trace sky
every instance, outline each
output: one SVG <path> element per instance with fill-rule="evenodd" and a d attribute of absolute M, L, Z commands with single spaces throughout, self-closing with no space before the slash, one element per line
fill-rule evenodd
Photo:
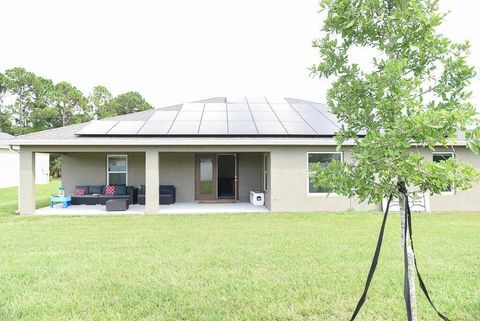
<path fill-rule="evenodd" d="M 132 90 L 139 91 L 155 108 L 217 96 L 258 96 L 289 97 L 324 102 L 329 82 L 311 77 L 308 68 L 319 61 L 318 51 L 311 47 L 311 42 L 320 35 L 321 17 L 317 0 L 174 0 L 167 1 L 127 0 L 107 1 L 2 0 L 0 7 L 0 28 L 1 32 L 0 71 L 19 66 L 56 82 L 69 81 L 87 94 L 98 84 L 105 85 L 114 95 Z M 475 0 L 441 0 L 441 9 L 451 12 L 441 30 L 454 41 L 470 40 L 472 46 L 471 62 L 480 72 L 480 20 L 478 16 L 480 2 Z M 477 76 L 472 87 L 475 103 L 480 107 L 480 76 Z M 366 53 L 360 60 L 369 58 Z"/>

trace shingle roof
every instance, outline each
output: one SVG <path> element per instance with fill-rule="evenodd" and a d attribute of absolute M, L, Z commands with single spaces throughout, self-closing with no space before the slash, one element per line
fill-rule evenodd
<path fill-rule="evenodd" d="M 44 143 L 60 139 L 66 141 L 71 140 L 73 144 L 81 138 L 93 140 L 99 136 L 108 139 L 118 139 L 107 133 L 92 135 L 81 135 L 91 124 L 99 123 L 105 127 L 109 121 L 112 125 L 110 129 L 117 127 L 113 132 L 121 132 L 118 126 L 125 128 L 129 126 L 139 126 L 149 136 L 162 136 L 162 134 L 150 133 L 145 125 L 157 125 L 161 123 L 151 123 L 157 117 L 161 117 L 169 113 L 185 115 L 187 120 L 178 119 L 167 127 L 178 136 L 189 136 L 193 133 L 198 134 L 201 129 L 198 120 L 188 122 L 188 117 L 194 116 L 195 110 L 191 110 L 192 106 L 199 106 L 203 112 L 204 106 L 211 106 L 215 111 L 215 104 L 226 105 L 230 98 L 224 97 L 215 97 L 190 103 L 182 104 L 160 108 L 83 123 L 19 136 L 14 139 L 14 144 L 20 144 L 27 141 L 33 144 L 38 141 Z M 256 112 L 249 109 L 249 114 L 256 119 L 236 122 L 230 126 L 231 133 L 222 131 L 221 134 L 212 134 L 212 136 L 247 136 L 250 134 L 244 134 L 246 127 L 250 128 L 252 134 L 256 136 L 263 131 L 267 130 L 267 136 L 278 136 L 278 134 L 268 135 L 268 130 L 280 131 L 281 136 L 288 136 L 296 131 L 301 131 L 295 136 L 332 136 L 337 129 L 335 117 L 329 113 L 325 105 L 309 101 L 290 98 L 284 98 L 283 103 L 288 106 L 292 107 L 292 113 L 287 114 L 277 111 L 277 117 L 296 117 L 293 122 L 276 119 L 269 120 L 270 115 L 265 112 Z M 306 116 L 311 115 L 304 112 L 306 107 L 312 108 L 312 110 L 327 128 L 320 134 L 321 129 L 316 128 L 315 119 L 309 120 Z M 233 112 L 235 117 L 248 117 L 247 114 Z M 193 114 L 183 114 L 188 111 L 188 105 Z M 219 122 L 214 121 L 213 131 Z M 282 99 L 271 99 L 271 101 L 282 101 Z M 121 136 L 139 136 L 126 134 Z M 265 122 L 260 119 L 262 117 L 266 118 Z M 247 127 L 253 124 L 257 127 Z M 257 103 L 258 108 L 263 107 Z M 239 99 L 246 99 L 241 97 Z"/>

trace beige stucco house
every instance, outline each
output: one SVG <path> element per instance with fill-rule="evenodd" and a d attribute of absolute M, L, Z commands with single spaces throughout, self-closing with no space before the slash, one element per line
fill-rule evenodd
<path fill-rule="evenodd" d="M 14 136 L 0 132 L 0 188 L 19 186 L 19 176 L 20 160 L 19 153 L 11 149 L 7 141 L 15 137 Z M 47 184 L 49 181 L 49 154 L 43 153 L 37 153 L 35 160 L 35 184 Z"/>
<path fill-rule="evenodd" d="M 188 204 L 223 203 L 248 203 L 250 191 L 263 191 L 265 195 L 264 209 L 271 211 L 333 211 L 354 209 L 381 210 L 381 204 L 359 204 L 356 200 L 332 194 L 321 188 L 314 187 L 309 180 L 309 162 L 326 162 L 335 159 L 347 162 L 351 161 L 351 146 L 345 144 L 341 151 L 337 151 L 333 134 L 339 128 L 336 119 L 323 104 L 289 98 L 231 98 L 219 97 L 196 102 L 167 107 L 20 136 L 8 143 L 20 152 L 20 188 L 19 209 L 21 214 L 35 213 L 34 183 L 35 179 L 35 159 L 39 153 L 60 153 L 63 157 L 62 181 L 67 193 L 73 193 L 76 186 L 89 185 L 125 184 L 137 188 L 142 185 L 146 185 L 145 206 L 140 209 L 146 213 L 158 213 L 163 206 L 168 209 L 168 205 L 159 205 L 159 185 L 174 185 L 176 189 L 176 202 Z M 480 185 L 468 191 L 458 191 L 453 188 L 438 196 L 428 197 L 429 208 L 434 211 L 468 210 L 480 210 Z M 464 142 L 459 141 L 453 149 L 442 149 L 435 153 L 424 151 L 425 157 L 434 160 L 456 156 L 480 169 L 480 159 L 467 150 Z"/>

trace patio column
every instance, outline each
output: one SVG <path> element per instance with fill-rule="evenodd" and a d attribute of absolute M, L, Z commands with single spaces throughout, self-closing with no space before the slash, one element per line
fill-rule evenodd
<path fill-rule="evenodd" d="M 146 187 L 145 204 L 145 214 L 154 214 L 158 213 L 159 209 L 159 151 L 155 149 L 147 149 L 145 153 L 145 167 L 146 165 L 145 174 L 146 177 L 145 182 Z"/>
<path fill-rule="evenodd" d="M 18 198 L 19 214 L 34 214 L 35 210 L 35 153 L 27 149 L 21 148 L 19 155 L 19 165 L 20 169 L 19 174 L 19 187 Z"/>

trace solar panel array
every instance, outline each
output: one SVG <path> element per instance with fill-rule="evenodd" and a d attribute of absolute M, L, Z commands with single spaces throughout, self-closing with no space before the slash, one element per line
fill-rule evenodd
<path fill-rule="evenodd" d="M 248 97 L 227 97 L 226 103 L 185 103 L 177 110 L 163 110 L 158 108 L 147 121 L 113 121 L 109 120 L 93 121 L 80 130 L 76 135 L 105 136 L 241 136 L 331 136 L 339 129 L 338 121 L 327 109 L 325 105 L 313 103 L 290 103 L 282 98 Z"/>

